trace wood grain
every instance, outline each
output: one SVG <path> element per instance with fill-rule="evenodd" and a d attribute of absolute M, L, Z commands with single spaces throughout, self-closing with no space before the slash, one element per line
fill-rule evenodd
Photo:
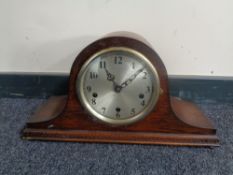
<path fill-rule="evenodd" d="M 168 86 L 168 76 L 164 64 L 155 51 L 143 42 L 137 39 L 119 36 L 109 36 L 96 41 L 88 46 L 78 55 L 72 66 L 69 81 L 69 88 L 67 97 L 58 97 L 51 99 L 35 113 L 32 120 L 28 122 L 23 132 L 23 137 L 29 139 L 72 141 L 101 142 L 152 144 L 157 144 L 205 146 L 217 146 L 219 141 L 216 135 L 216 130 L 213 125 L 201 111 L 196 106 L 189 102 L 187 102 L 174 98 L 170 98 Z M 127 47 L 138 51 L 148 58 L 154 66 L 158 73 L 160 81 L 160 85 L 163 92 L 160 96 L 158 101 L 152 112 L 141 121 L 125 126 L 114 127 L 101 122 L 89 116 L 80 103 L 76 93 L 76 82 L 77 76 L 82 66 L 88 58 L 89 58 L 95 53 L 101 50 L 110 47 Z"/>

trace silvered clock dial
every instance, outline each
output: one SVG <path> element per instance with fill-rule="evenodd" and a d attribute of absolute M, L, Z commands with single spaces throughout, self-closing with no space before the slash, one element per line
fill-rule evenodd
<path fill-rule="evenodd" d="M 124 47 L 112 47 L 100 51 L 89 58 L 82 67 L 76 81 L 76 88 L 78 96 L 82 105 L 91 116 L 103 122 L 113 125 L 126 125 L 137 121 L 145 117 L 155 106 L 159 95 L 160 85 L 158 75 L 156 70 L 149 60 L 142 54 L 132 49 Z"/>

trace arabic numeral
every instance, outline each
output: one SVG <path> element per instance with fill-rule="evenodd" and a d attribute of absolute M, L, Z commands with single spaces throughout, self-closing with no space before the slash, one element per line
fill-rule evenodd
<path fill-rule="evenodd" d="M 90 79 L 97 79 L 98 78 L 98 74 L 95 72 L 90 72 Z"/>
<path fill-rule="evenodd" d="M 143 78 L 143 79 L 147 79 L 148 72 L 147 74 L 147 72 L 142 72 L 144 73 Z"/>
<path fill-rule="evenodd" d="M 106 108 L 104 107 L 100 108 L 102 109 L 102 114 L 105 114 Z"/>
<path fill-rule="evenodd" d="M 144 99 L 141 103 L 142 106 L 145 106 L 145 101 Z"/>
<path fill-rule="evenodd" d="M 94 105 L 96 105 L 96 99 L 94 98 L 92 98 L 91 103 Z"/>
<path fill-rule="evenodd" d="M 105 61 L 101 61 L 99 62 L 99 66 L 102 70 L 102 68 L 106 68 L 106 62 Z"/>
<path fill-rule="evenodd" d="M 135 69 L 135 62 L 132 62 L 132 69 Z"/>
<path fill-rule="evenodd" d="M 135 114 L 135 108 L 132 108 L 130 114 L 133 115 Z"/>
<path fill-rule="evenodd" d="M 91 92 L 92 90 L 91 86 L 87 86 L 86 88 L 88 92 Z"/>
<path fill-rule="evenodd" d="M 114 63 L 117 64 L 122 64 L 123 60 L 122 62 L 123 59 L 122 56 L 115 56 L 114 59 Z"/>
<path fill-rule="evenodd" d="M 147 91 L 150 92 L 151 90 L 150 86 L 147 86 Z"/>
<path fill-rule="evenodd" d="M 116 117 L 119 118 L 120 118 L 120 113 L 116 113 Z"/>

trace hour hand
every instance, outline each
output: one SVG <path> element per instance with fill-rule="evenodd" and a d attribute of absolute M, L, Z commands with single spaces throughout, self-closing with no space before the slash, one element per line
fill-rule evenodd
<path fill-rule="evenodd" d="M 112 74 L 105 68 L 105 69 L 107 76 L 107 80 L 113 82 L 113 87 L 115 92 L 119 93 L 121 91 L 122 87 L 115 82 L 115 76 Z"/>
<path fill-rule="evenodd" d="M 107 75 L 107 80 L 110 81 L 114 82 L 115 76 L 108 71 L 106 67 L 105 70 L 105 71 Z"/>

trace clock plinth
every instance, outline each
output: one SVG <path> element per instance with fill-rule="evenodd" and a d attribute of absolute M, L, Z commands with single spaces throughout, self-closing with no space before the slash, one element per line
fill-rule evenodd
<path fill-rule="evenodd" d="M 206 116 L 200 111 L 198 107 L 193 104 L 174 97 L 170 97 L 168 87 L 168 76 L 164 64 L 155 51 L 143 42 L 132 37 L 118 36 L 113 36 L 100 39 L 91 44 L 82 51 L 75 60 L 72 67 L 69 80 L 69 88 L 67 96 L 60 96 L 51 98 L 37 110 L 27 123 L 22 132 L 23 138 L 30 140 L 74 141 L 83 142 L 127 143 L 136 144 L 152 144 L 169 145 L 192 146 L 219 146 L 219 141 L 216 135 L 216 130 Z M 114 125 L 98 120 L 98 117 L 93 117 L 88 110 L 80 101 L 80 96 L 77 95 L 77 90 L 81 90 L 77 86 L 77 78 L 80 74 L 80 71 L 87 60 L 97 53 L 112 47 L 119 48 L 126 48 L 135 50 L 141 54 L 147 59 L 157 72 L 157 79 L 159 83 L 160 94 L 154 93 L 157 99 L 156 103 L 147 115 L 131 123 L 127 123 L 124 125 Z M 124 85 L 126 85 L 135 79 L 138 73 L 134 74 L 133 78 L 129 78 Z"/>

